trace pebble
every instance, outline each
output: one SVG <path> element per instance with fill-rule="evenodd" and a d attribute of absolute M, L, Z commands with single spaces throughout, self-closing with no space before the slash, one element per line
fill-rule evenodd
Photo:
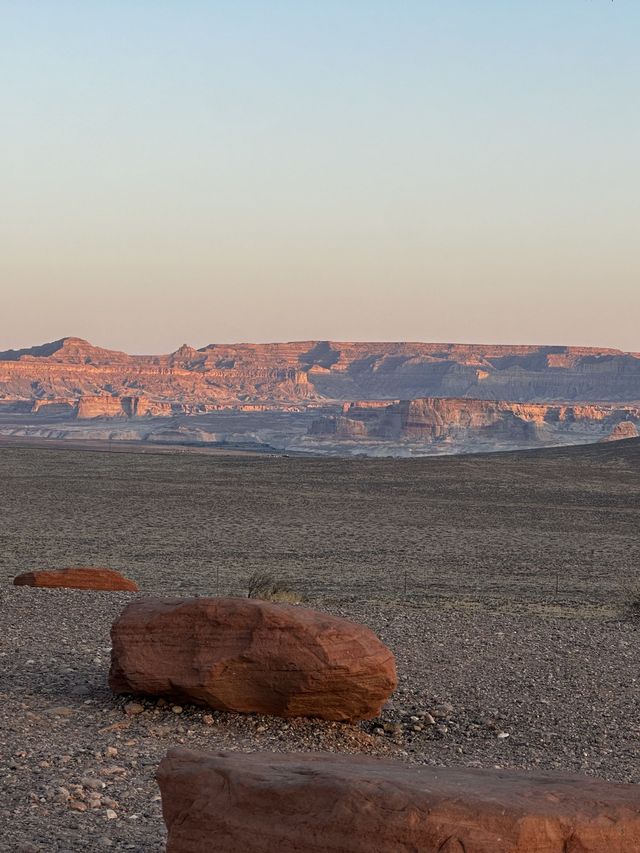
<path fill-rule="evenodd" d="M 100 790 L 106 787 L 105 783 L 101 780 L 93 777 L 83 777 L 81 781 L 82 786 L 94 790 Z"/>
<path fill-rule="evenodd" d="M 124 707 L 125 714 L 132 716 L 138 715 L 144 712 L 145 710 L 144 706 L 138 703 L 134 702 L 128 702 Z"/>
<path fill-rule="evenodd" d="M 110 808 L 106 810 L 106 816 L 107 820 L 113 820 L 117 819 L 117 813 L 112 809 Z"/>

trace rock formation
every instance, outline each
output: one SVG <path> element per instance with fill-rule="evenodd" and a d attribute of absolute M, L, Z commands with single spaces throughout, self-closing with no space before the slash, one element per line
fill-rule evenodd
<path fill-rule="evenodd" d="M 109 681 L 114 692 L 157 695 L 204 704 L 216 709 L 284 716 L 307 716 L 333 720 L 357 720 L 375 717 L 396 686 L 395 662 L 392 654 L 367 627 L 312 610 L 255 600 L 211 598 L 166 600 L 151 598 L 136 601 L 127 607 L 112 627 L 112 662 Z"/>
<path fill-rule="evenodd" d="M 600 440 L 604 442 L 622 440 L 632 438 L 637 438 L 640 434 L 636 425 L 632 420 L 624 420 L 616 424 L 609 435 Z"/>
<path fill-rule="evenodd" d="M 265 344 L 210 345 L 198 350 L 184 345 L 170 355 L 135 356 L 96 347 L 78 338 L 66 338 L 53 343 L 28 349 L 0 352 L 0 400 L 19 402 L 60 398 L 130 397 L 133 392 L 154 402 L 182 406 L 289 405 L 323 400 L 340 401 L 363 399 L 409 399 L 429 397 L 456 397 L 524 401 L 640 401 L 640 355 L 612 349 L 567 347 L 470 345 L 415 343 L 339 343 L 324 341 Z M 91 411 L 92 404 L 84 403 L 82 411 Z M 118 405 L 101 401 L 103 407 Z"/>
<path fill-rule="evenodd" d="M 138 591 L 138 585 L 115 570 L 107 568 L 89 567 L 71 567 L 62 569 L 34 571 L 22 574 L 14 578 L 13 585 L 52 588 L 68 588 L 115 591 Z"/>
<path fill-rule="evenodd" d="M 397 441 L 416 441 L 428 444 L 474 445 L 483 443 L 528 446 L 553 443 L 574 435 L 584 436 L 586 440 L 597 440 L 602 434 L 618 428 L 630 436 L 635 423 L 640 423 L 640 406 L 531 404 L 454 398 L 427 398 L 408 401 L 361 401 L 344 405 L 340 415 L 321 415 L 312 424 L 309 431 L 310 436 L 338 439 Z"/>
<path fill-rule="evenodd" d="M 167 853 L 202 853 L 214 849 L 222 853 L 294 853 L 399 853 L 413 851 L 428 853 L 629 853 L 640 848 L 640 795 L 636 785 L 607 783 L 592 778 L 546 773 L 415 766 L 354 756 L 220 753 L 207 755 L 180 748 L 171 749 L 160 765 L 157 776 L 162 795 L 163 814 L 168 830 Z"/>
<path fill-rule="evenodd" d="M 171 415 L 173 410 L 170 403 L 159 401 L 154 401 L 144 396 L 112 396 L 104 394 L 92 396 L 84 395 L 78 399 L 75 413 L 78 419 L 91 419 L 99 417 L 123 417 L 164 416 Z"/>

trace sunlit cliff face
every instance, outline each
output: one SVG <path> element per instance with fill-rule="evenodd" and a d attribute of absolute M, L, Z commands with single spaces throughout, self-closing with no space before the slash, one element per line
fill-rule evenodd
<path fill-rule="evenodd" d="M 303 404 L 321 401 L 406 400 L 428 397 L 448 397 L 528 403 L 545 402 L 632 402 L 640 400 L 640 355 L 608 349 L 556 347 L 310 341 L 268 344 L 210 345 L 198 351 L 185 345 L 172 354 L 135 356 L 96 347 L 76 337 L 24 350 L 0 353 L 0 399 L 38 403 L 84 400 L 83 411 L 109 414 L 109 407 L 131 409 L 133 414 L 161 414 L 163 404 L 190 406 Z M 140 398 L 136 403 L 118 403 L 107 398 Z"/>

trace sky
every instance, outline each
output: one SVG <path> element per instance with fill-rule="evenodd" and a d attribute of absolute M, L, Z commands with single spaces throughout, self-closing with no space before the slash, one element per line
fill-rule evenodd
<path fill-rule="evenodd" d="M 170 352 L 185 342 L 197 347 L 214 342 L 294 340 L 397 340 L 594 345 L 640 351 L 640 3 L 633 0 L 230 0 L 0 0 L 0 350 L 74 336 L 133 353 Z"/>

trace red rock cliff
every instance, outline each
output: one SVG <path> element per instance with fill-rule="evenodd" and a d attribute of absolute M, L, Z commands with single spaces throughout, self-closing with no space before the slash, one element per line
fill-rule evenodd
<path fill-rule="evenodd" d="M 640 401 L 640 355 L 611 349 L 564 347 L 511 346 L 410 343 L 341 343 L 322 341 L 264 344 L 209 345 L 199 350 L 184 345 L 170 355 L 132 355 L 95 347 L 77 337 L 67 339 L 29 349 L 0 353 L 0 400 L 38 400 L 108 396 L 116 398 L 137 395 L 158 402 L 186 405 L 289 405 L 303 401 L 371 399 L 392 400 L 437 397 L 514 400 L 519 402 L 580 401 Z"/>

